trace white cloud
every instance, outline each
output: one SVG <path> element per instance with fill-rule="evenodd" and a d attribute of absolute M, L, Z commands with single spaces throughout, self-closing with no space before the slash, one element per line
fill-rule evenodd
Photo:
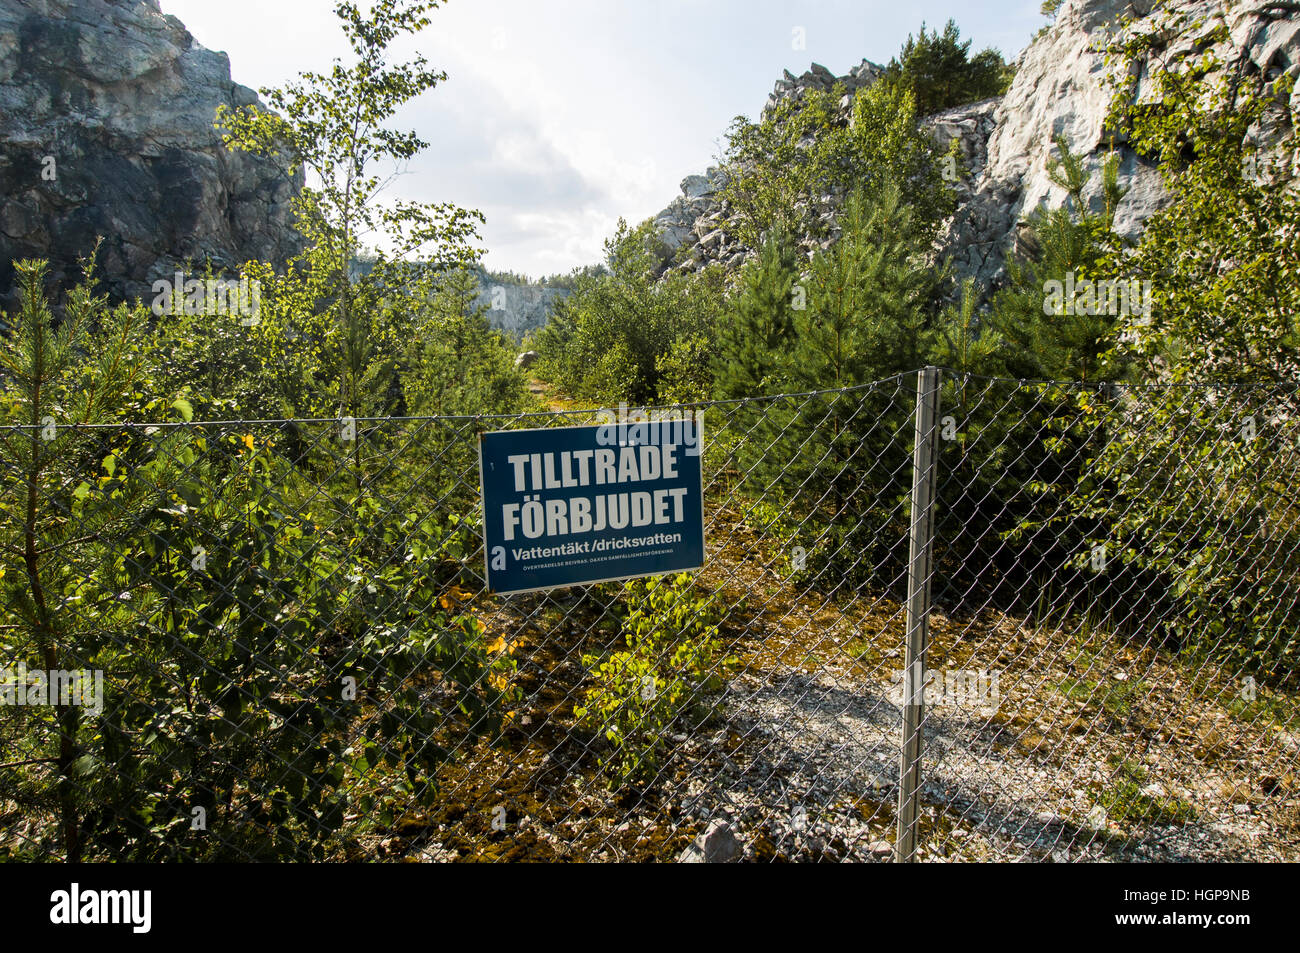
<path fill-rule="evenodd" d="M 841 74 L 865 57 L 885 62 L 924 19 L 933 28 L 953 16 L 976 49 L 995 44 L 1011 57 L 1043 21 L 1032 3 L 999 0 L 807 0 L 453 0 L 431 14 L 431 25 L 417 38 L 394 49 L 400 60 L 418 50 L 450 75 L 448 81 L 403 111 L 395 125 L 414 129 L 432 146 L 393 187 L 403 197 L 477 207 L 489 218 L 484 234 L 489 266 L 537 275 L 595 262 L 620 215 L 634 223 L 657 212 L 676 196 L 680 180 L 709 166 L 730 120 L 738 113 L 756 115 L 784 67 L 798 74 L 814 60 Z M 348 50 L 334 21 L 331 0 L 160 0 L 165 11 L 178 16 L 203 45 L 229 52 L 236 81 L 256 87 L 281 84 L 305 69 L 322 70 Z M 792 49 L 792 29 L 804 27 L 807 48 Z"/>

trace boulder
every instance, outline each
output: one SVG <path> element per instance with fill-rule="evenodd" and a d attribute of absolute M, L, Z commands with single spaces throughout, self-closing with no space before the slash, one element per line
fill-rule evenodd
<path fill-rule="evenodd" d="M 716 190 L 708 175 L 689 175 L 681 181 L 681 190 L 687 199 L 698 199 L 711 194 Z"/>
<path fill-rule="evenodd" d="M 705 831 L 678 856 L 678 863 L 728 863 L 740 860 L 744 852 L 743 846 L 732 830 L 728 821 L 716 819 L 709 823 Z"/>

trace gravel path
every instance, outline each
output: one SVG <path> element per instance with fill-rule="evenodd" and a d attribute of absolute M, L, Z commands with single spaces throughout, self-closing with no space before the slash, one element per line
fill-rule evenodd
<path fill-rule="evenodd" d="M 1046 757 L 1024 757 L 989 714 L 934 711 L 927 717 L 922 796 L 922 860 L 1161 861 L 1292 860 L 1300 859 L 1293 797 L 1224 798 L 1217 773 L 1172 760 L 1166 770 L 1148 770 L 1142 784 L 1125 787 L 1149 811 L 1106 810 L 1107 794 L 1129 779 L 1107 763 L 1107 755 L 1124 734 L 1098 730 L 1075 736 L 1073 746 L 1053 748 Z M 888 684 L 791 669 L 734 678 L 718 700 L 711 735 L 676 737 L 686 816 L 700 826 L 720 817 L 730 821 L 751 859 L 889 860 L 894 836 L 901 715 Z M 1163 814 L 1190 807 L 1175 823 L 1159 823 Z M 1247 756 L 1234 766 L 1247 775 L 1256 767 Z M 1292 768 L 1297 742 L 1290 737 Z M 1268 748 L 1253 754 L 1277 754 Z"/>

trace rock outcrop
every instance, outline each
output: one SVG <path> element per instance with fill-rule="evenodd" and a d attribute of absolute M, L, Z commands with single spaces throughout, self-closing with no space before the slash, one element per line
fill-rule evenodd
<path fill-rule="evenodd" d="M 1161 35 L 1162 47 L 1157 54 L 1165 65 L 1211 50 L 1227 70 L 1272 79 L 1281 73 L 1300 76 L 1300 5 L 1260 0 L 1228 4 L 1220 0 L 1162 3 L 1151 0 L 1066 0 L 1053 26 L 1023 52 L 1012 84 L 994 112 L 994 129 L 987 142 L 987 163 L 977 176 L 970 199 L 963 204 L 946 234 L 946 246 L 956 261 L 958 274 L 972 275 L 982 284 L 995 283 L 1003 272 L 1007 255 L 1015 250 L 1020 227 L 1034 208 L 1059 208 L 1066 195 L 1047 175 L 1056 136 L 1064 136 L 1072 151 L 1085 157 L 1085 167 L 1097 174 L 1113 149 L 1118 157 L 1119 182 L 1127 192 L 1115 212 L 1114 230 L 1130 239 L 1138 237 L 1150 216 L 1169 201 L 1158 169 L 1124 142 L 1115 140 L 1105 122 L 1111 95 L 1104 49 L 1123 30 Z M 1138 61 L 1138 100 L 1155 96 L 1151 75 L 1153 64 L 1144 59 Z M 1281 135 L 1300 103 L 1294 94 L 1289 108 L 1276 111 L 1273 134 Z M 1101 175 L 1093 174 L 1084 197 L 1095 209 L 1101 205 Z M 1210 34 L 1225 26 L 1229 40 L 1216 43 Z"/>
<path fill-rule="evenodd" d="M 1149 0 L 1066 0 L 1053 25 L 1021 54 L 1013 82 L 994 112 L 994 127 L 987 143 L 987 163 L 976 178 L 971 199 L 961 206 L 945 237 L 961 274 L 975 277 L 982 285 L 996 280 L 1003 269 L 1007 253 L 1014 248 L 1018 227 L 1036 207 L 1057 208 L 1066 196 L 1049 178 L 1048 163 L 1055 151 L 1055 137 L 1064 136 L 1073 152 L 1085 156 L 1085 167 L 1096 172 L 1114 144 L 1120 156 L 1120 185 L 1129 190 L 1115 217 L 1116 229 L 1134 238 L 1147 218 L 1165 202 L 1158 171 L 1121 143 L 1112 143 L 1103 126 L 1112 93 L 1106 82 L 1107 72 L 1103 49 L 1124 17 L 1145 18 L 1155 4 Z M 1100 175 L 1092 176 L 1086 198 L 1099 199 Z"/>
<path fill-rule="evenodd" d="M 496 282 L 486 271 L 479 271 L 479 289 L 475 304 L 487 309 L 486 316 L 492 327 L 505 332 L 515 339 L 521 339 L 527 332 L 546 325 L 557 301 L 570 295 L 569 289 L 532 283 Z"/>
<path fill-rule="evenodd" d="M 236 107 L 257 101 L 254 91 L 232 82 L 227 55 L 202 48 L 176 18 L 162 13 L 156 0 L 0 0 L 0 297 L 12 305 L 12 261 L 26 257 L 49 258 L 52 278 L 62 283 L 79 276 L 78 259 L 90 251 L 97 235 L 105 236 L 99 259 L 102 287 L 117 299 L 148 298 L 152 280 L 169 276 L 186 261 L 232 272 L 250 258 L 280 262 L 297 247 L 289 201 L 302 185 L 278 163 L 226 150 L 212 124 L 218 103 Z"/>
<path fill-rule="evenodd" d="M 955 109 L 924 120 L 943 150 L 956 137 L 964 160 L 955 172 L 958 209 L 941 234 L 940 255 L 951 261 L 956 278 L 973 277 L 982 288 L 994 287 L 1004 275 L 1007 257 L 1016 251 L 1026 218 L 1037 208 L 1057 208 L 1066 197 L 1047 175 L 1056 136 L 1063 136 L 1091 171 L 1098 172 L 1113 148 L 1119 156 L 1119 182 L 1127 191 L 1114 217 L 1116 231 L 1131 238 L 1139 235 L 1149 217 L 1168 201 L 1158 170 L 1123 142 L 1113 141 L 1105 120 L 1112 92 L 1108 84 L 1104 48 L 1121 30 L 1159 31 L 1165 42 L 1159 54 L 1166 63 L 1184 54 L 1212 50 L 1226 67 L 1271 79 L 1283 73 L 1300 76 L 1300 4 L 1270 0 L 1228 3 L 1223 0 L 1184 0 L 1157 4 L 1154 0 L 1065 0 L 1053 25 L 1033 41 L 1019 57 L 1015 78 L 1004 97 Z M 682 194 L 654 219 L 666 246 L 681 256 L 672 267 L 695 271 L 714 261 L 736 267 L 752 252 L 737 245 L 722 227 L 727 211 L 715 195 L 727 172 L 712 168 L 704 177 L 690 176 L 682 182 Z M 797 79 L 788 73 L 777 84 L 765 110 L 788 96 L 800 97 L 809 88 L 828 89 L 840 81 L 847 91 L 840 105 L 847 115 L 851 92 L 875 81 L 881 69 L 866 62 L 838 79 L 818 65 Z M 1299 83 L 1288 108 L 1279 109 L 1260 139 L 1282 135 L 1300 108 Z M 830 195 L 806 214 L 834 217 L 839 197 Z M 1150 66 L 1142 61 L 1138 97 L 1151 97 Z M 1084 200 L 1100 202 L 1100 175 L 1094 175 Z M 1226 27 L 1228 41 L 1214 41 L 1212 31 Z"/>
<path fill-rule="evenodd" d="M 681 181 L 681 194 L 653 218 L 665 251 L 665 265 L 685 271 L 699 271 L 711 263 L 720 262 L 730 269 L 738 268 L 750 253 L 723 227 L 728 209 L 718 194 L 727 182 L 727 171 L 711 166 L 703 175 L 690 175 Z M 844 76 L 836 77 L 824 66 L 814 63 L 808 71 L 797 77 L 787 71 L 777 83 L 764 108 L 764 115 L 768 115 L 785 99 L 801 100 L 810 90 L 827 91 L 839 86 L 844 90 L 840 104 L 846 122 L 853 94 L 875 82 L 883 68 L 865 59 Z M 843 194 L 828 194 L 804 212 L 810 217 L 819 217 L 828 222 L 832 221 L 843 199 Z"/>

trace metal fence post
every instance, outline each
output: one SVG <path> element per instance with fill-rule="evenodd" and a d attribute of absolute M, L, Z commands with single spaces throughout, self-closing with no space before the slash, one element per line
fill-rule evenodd
<path fill-rule="evenodd" d="M 897 862 L 909 862 L 915 859 L 917 835 L 917 793 L 920 786 L 925 658 L 928 642 L 931 587 L 934 494 L 938 452 L 936 434 L 940 395 L 940 370 L 927 366 L 918 373 L 910 521 L 908 596 L 906 608 L 906 653 L 903 680 L 903 719 L 895 855 Z"/>

